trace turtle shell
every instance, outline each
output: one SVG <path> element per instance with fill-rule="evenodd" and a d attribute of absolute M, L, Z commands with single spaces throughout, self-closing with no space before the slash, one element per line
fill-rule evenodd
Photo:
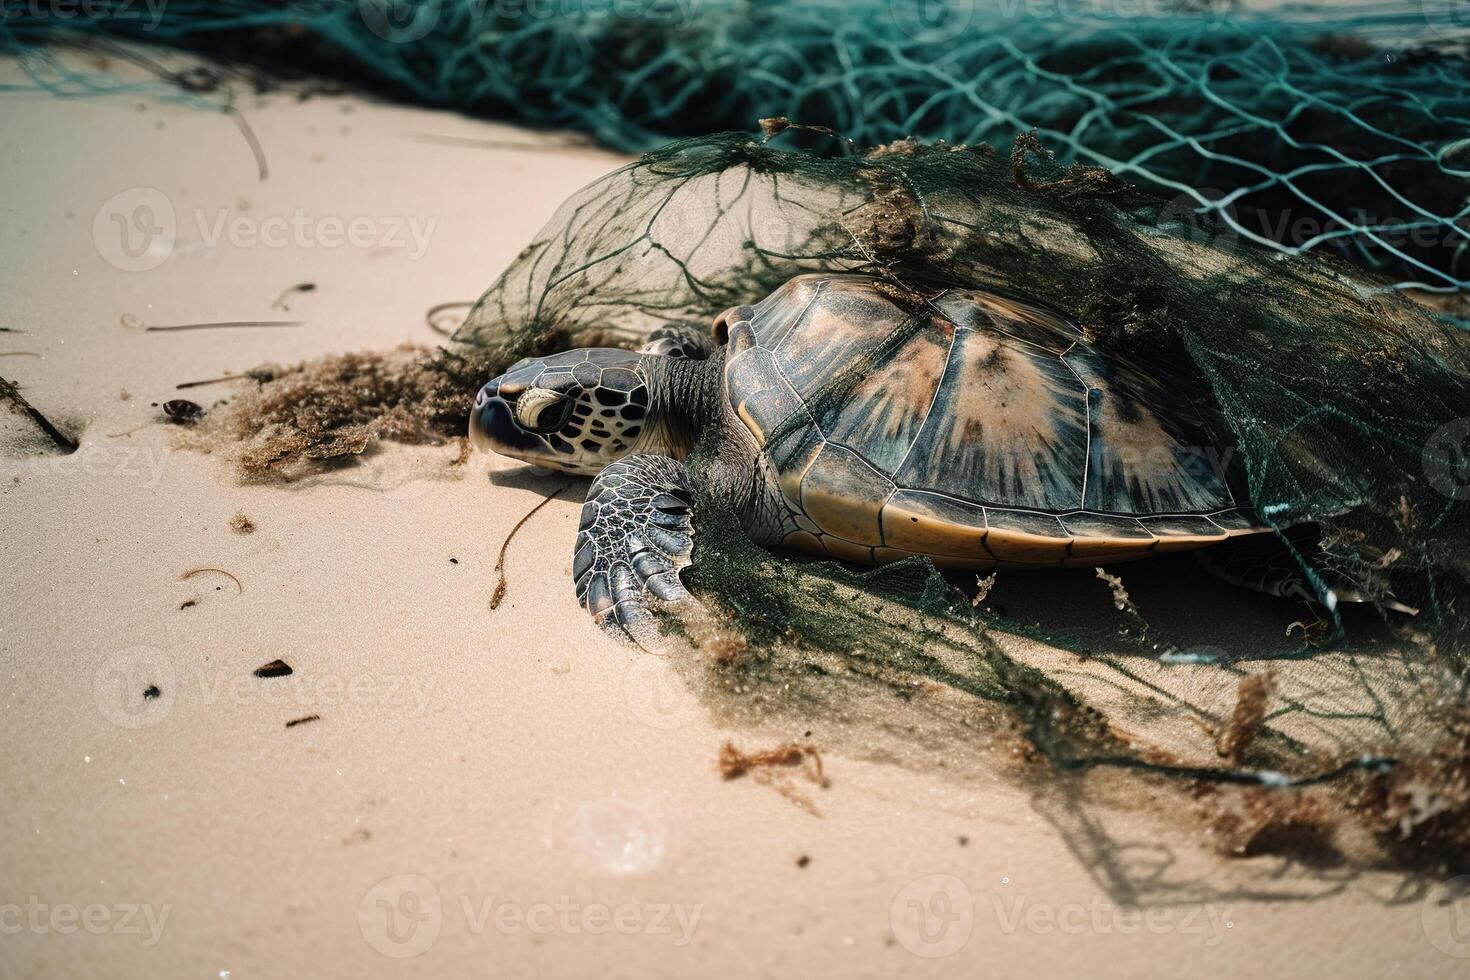
<path fill-rule="evenodd" d="M 921 553 L 945 567 L 1098 564 L 1193 548 L 1264 529 L 1248 503 L 1232 439 L 1214 411 L 1128 359 L 1097 351 L 1077 326 L 1054 312 L 981 290 L 951 289 L 923 302 L 907 301 L 869 276 L 821 275 L 798 276 L 764 300 L 733 315 L 724 377 L 730 403 L 773 466 L 795 526 L 783 544 L 851 561 L 881 563 Z"/>

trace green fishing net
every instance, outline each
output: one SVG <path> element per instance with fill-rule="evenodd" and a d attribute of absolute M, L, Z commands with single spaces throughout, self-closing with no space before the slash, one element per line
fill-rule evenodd
<path fill-rule="evenodd" d="M 995 582 L 938 573 L 923 559 L 869 571 L 772 555 L 751 545 L 717 499 L 699 491 L 696 563 L 685 575 L 707 615 L 669 624 L 696 651 L 677 666 L 721 716 L 798 732 L 818 723 L 827 742 L 882 757 L 897 734 L 956 772 L 1002 716 L 1015 725 L 1016 743 L 1060 773 L 1135 771 L 1173 784 L 1271 794 L 1216 799 L 1214 825 L 1233 850 L 1249 850 L 1288 827 L 1347 833 L 1301 800 L 1317 790 L 1383 848 L 1416 861 L 1470 862 L 1470 728 L 1464 701 L 1470 532 L 1470 337 L 1407 294 L 1441 290 L 1452 313 L 1470 275 L 1465 259 L 1470 79 L 1454 3 L 1382 4 L 1259 15 L 1212 3 L 1172 17 L 1120 14 L 1123 5 L 1065 4 L 1064 16 L 1000 0 L 939 4 L 852 0 L 633 5 L 613 17 L 578 3 L 539 17 L 494 4 L 426 3 L 389 22 L 375 3 L 172 0 L 152 28 L 135 18 L 0 20 L 0 36 L 44 88 L 68 95 L 113 91 L 105 75 L 64 67 L 47 44 L 133 38 L 206 50 L 223 61 L 289 62 L 428 102 L 588 133 L 611 146 L 639 150 L 685 134 L 575 194 L 478 303 L 434 377 L 486 376 L 522 356 L 588 345 L 636 346 L 653 328 L 757 300 L 800 271 L 867 271 L 916 296 L 949 285 L 980 286 L 1039 302 L 1078 320 L 1096 346 L 1142 360 L 1170 384 L 1205 392 L 1219 404 L 1238 442 L 1258 510 L 1277 526 L 1320 525 L 1326 562 L 1370 597 L 1394 597 L 1419 615 L 1301 605 L 1232 591 L 1177 557 L 1093 572 L 999 576 Z M 230 103 L 243 76 L 226 67 L 165 81 L 202 104 Z M 773 121 L 762 138 L 743 132 L 760 117 L 797 118 L 807 129 Z M 1047 804 L 1061 821 L 1081 812 L 1063 798 Z M 691 459 L 697 488 L 708 450 Z"/>
<path fill-rule="evenodd" d="M 1174 565 L 1117 567 L 1119 577 L 1001 575 L 997 585 L 941 575 L 923 558 L 872 571 L 775 557 L 749 544 L 717 496 L 698 490 L 695 565 L 685 576 L 716 618 L 687 630 L 709 656 L 688 661 L 698 683 L 739 690 L 729 709 L 802 707 L 851 717 L 855 686 L 929 700 L 927 684 L 1019 710 L 1030 742 L 1062 768 L 1133 767 L 1189 778 L 1292 787 L 1343 778 L 1392 779 L 1405 760 L 1442 752 L 1468 663 L 1464 603 L 1470 530 L 1463 452 L 1470 410 L 1470 336 L 1368 274 L 1328 258 L 1289 258 L 1198 222 L 1097 167 L 1060 165 L 1029 135 L 1007 156 L 986 147 L 904 141 L 833 156 L 778 148 L 786 122 L 768 121 L 765 137 L 729 133 L 670 144 L 576 193 L 477 304 L 455 339 L 497 362 L 575 346 L 635 345 L 655 327 L 673 321 L 705 322 L 730 305 L 753 302 L 802 271 L 857 271 L 883 277 L 895 291 L 920 297 L 949 286 L 978 285 L 1045 304 L 1077 320 L 1100 349 L 1139 358 L 1171 386 L 1207 392 L 1222 409 L 1243 454 L 1254 502 L 1274 526 L 1319 525 L 1327 564 L 1368 594 L 1418 607 L 1418 616 L 1221 595 L 1230 589 Z M 817 418 L 851 390 L 837 378 L 813 399 Z M 703 446 L 690 461 L 696 488 L 709 461 Z M 991 608 L 996 589 L 1019 605 L 1000 617 Z"/>
<path fill-rule="evenodd" d="M 1464 44 L 1470 29 L 1456 0 L 1361 0 L 1348 4 L 1254 6 L 1229 0 L 1050 0 L 425 0 L 415 3 L 363 0 L 92 0 L 85 16 L 46 15 L 50 8 L 8 3 L 0 27 L 0 47 L 22 54 L 38 85 L 68 95 L 117 90 L 107 73 L 61 68 L 45 46 L 56 41 L 106 42 L 120 38 L 181 46 L 272 68 L 248 80 L 268 85 L 304 71 L 375 87 L 415 101 L 585 133 L 614 148 L 643 152 L 671 138 L 749 128 L 757 118 L 784 116 L 835 129 L 866 147 L 909 137 L 1007 148 L 1016 133 L 1034 130 L 1063 160 L 1097 164 L 1234 233 L 1288 252 L 1321 248 L 1382 271 L 1398 284 L 1449 292 L 1470 283 L 1466 243 L 1466 179 L 1470 174 L 1470 81 Z M 190 72 L 180 79 L 192 99 L 220 101 L 231 73 Z"/>

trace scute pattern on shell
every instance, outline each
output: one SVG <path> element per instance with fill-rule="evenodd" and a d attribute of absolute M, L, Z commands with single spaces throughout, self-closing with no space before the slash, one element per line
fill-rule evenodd
<path fill-rule="evenodd" d="M 754 307 L 750 320 L 732 325 L 725 377 L 731 405 L 773 463 L 795 528 L 785 543 L 852 561 L 883 562 L 923 553 L 944 566 L 985 568 L 997 565 L 1094 564 L 1203 545 L 1263 529 L 1245 499 L 1227 430 L 1137 366 L 1094 349 L 1077 326 L 1039 307 L 978 290 L 952 289 L 907 308 L 867 276 L 813 275 L 797 277 Z"/>

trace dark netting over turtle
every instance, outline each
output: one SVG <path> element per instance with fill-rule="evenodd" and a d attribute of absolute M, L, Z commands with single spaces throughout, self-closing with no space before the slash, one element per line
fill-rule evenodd
<path fill-rule="evenodd" d="M 1160 201 L 1132 191 L 1105 170 L 1078 165 L 1063 170 L 1029 134 L 1005 160 L 988 148 L 899 142 L 840 159 L 782 150 L 740 133 L 671 144 L 579 191 L 476 306 L 455 339 L 503 352 L 499 360 L 581 346 L 627 346 L 669 320 L 704 322 L 727 307 L 760 299 L 797 273 L 860 270 L 886 279 L 895 297 L 917 305 L 941 288 L 979 286 L 1042 302 L 1078 321 L 1098 348 L 1140 356 L 1177 385 L 1205 386 L 1224 410 L 1245 457 L 1253 500 L 1272 525 L 1325 524 L 1334 560 L 1369 592 L 1397 588 L 1440 626 L 1454 622 L 1438 591 L 1442 576 L 1470 574 L 1460 443 L 1470 406 L 1470 337 L 1382 284 L 1332 261 L 1288 260 L 1219 231 L 1202 230 Z M 834 407 L 901 336 L 829 380 L 811 411 L 817 417 Z"/>
<path fill-rule="evenodd" d="M 1418 607 L 1418 617 L 1274 606 L 1269 613 L 1302 621 L 1241 630 L 1242 606 L 1169 563 L 1164 573 L 1132 565 L 1034 587 L 1003 571 L 995 588 L 1029 611 L 1000 619 L 974 587 L 918 558 L 870 572 L 774 557 L 748 543 L 717 500 L 699 492 L 695 565 L 685 576 L 712 614 L 683 627 L 714 655 L 690 670 L 739 671 L 739 703 L 832 704 L 859 679 L 920 698 L 931 684 L 1019 707 L 1033 741 L 1062 766 L 1138 765 L 1183 775 L 1273 784 L 1379 768 L 1398 773 L 1390 761 L 1437 750 L 1468 663 L 1464 600 L 1470 527 L 1462 452 L 1470 416 L 1470 336 L 1355 268 L 1321 258 L 1288 258 L 1195 223 L 1097 168 L 1057 165 L 1029 135 L 1008 159 L 987 148 L 900 142 L 837 158 L 781 149 L 743 133 L 673 143 L 576 193 L 478 304 L 455 339 L 497 362 L 574 346 L 634 345 L 660 323 L 705 322 L 730 305 L 757 300 L 798 272 L 846 270 L 881 276 L 894 300 L 920 308 L 937 289 L 973 284 L 1048 306 L 1078 321 L 1100 351 L 1125 352 L 1165 380 L 1212 396 L 1237 438 L 1258 510 L 1274 526 L 1319 524 L 1327 564 L 1366 593 Z M 839 405 L 887 347 L 836 372 L 811 401 L 813 417 Z M 698 448 L 690 464 L 696 488 L 709 461 Z M 925 318 L 914 316 L 895 331 L 893 348 Z M 1171 609 L 1191 589 L 1190 617 Z"/>
<path fill-rule="evenodd" d="M 95 0 L 88 17 L 28 16 L 25 6 L 0 20 L 0 46 L 21 52 L 37 83 L 66 96 L 118 90 L 106 72 L 68 70 L 49 57 L 46 42 L 111 36 L 172 44 L 274 66 L 268 84 L 279 84 L 281 70 L 350 78 L 426 103 L 581 131 L 610 146 L 639 152 L 671 138 L 746 127 L 755 119 L 783 115 L 836 129 L 865 146 L 910 137 L 1007 147 L 1014 134 L 1034 129 L 1063 160 L 1097 164 L 1241 235 L 1287 251 L 1324 247 L 1406 283 L 1450 291 L 1470 284 L 1465 215 L 1470 159 L 1470 80 L 1464 46 L 1470 34 L 1456 0 L 1365 0 L 1345 6 L 1290 5 L 1262 12 L 1230 0 L 1139 0 L 1131 2 L 984 0 L 543 0 L 426 0 L 416 5 L 360 0 L 171 0 L 159 8 L 125 0 Z M 229 73 L 190 70 L 175 80 L 203 101 L 221 98 Z"/>

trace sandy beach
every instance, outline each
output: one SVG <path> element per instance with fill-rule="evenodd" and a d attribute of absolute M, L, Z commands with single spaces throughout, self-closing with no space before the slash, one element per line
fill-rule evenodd
<path fill-rule="evenodd" d="M 570 193 L 624 161 L 551 135 L 349 97 L 249 96 L 237 105 L 259 142 L 267 176 L 231 118 L 138 95 L 74 99 L 9 91 L 0 100 L 4 285 L 0 297 L 0 373 L 81 442 L 76 454 L 57 455 L 24 417 L 0 416 L 0 590 L 6 752 L 0 756 L 0 976 L 42 978 L 123 977 L 696 976 L 724 970 L 769 977 L 1447 977 L 1463 975 L 1470 942 L 1450 931 L 1441 883 L 1287 855 L 1223 858 L 1181 809 L 1178 794 L 1113 773 L 1063 779 L 1021 758 L 1003 718 L 953 702 L 972 741 L 860 704 L 846 718 L 787 711 L 743 722 L 666 662 L 610 640 L 578 608 L 570 583 L 572 543 L 586 481 L 532 475 L 521 463 L 479 455 L 456 467 L 457 447 L 376 446 L 360 466 L 287 486 L 242 485 L 217 456 L 179 449 L 158 405 L 185 395 L 209 407 L 239 381 L 178 392 L 175 385 L 338 352 L 440 342 L 424 318 L 433 305 L 476 298 Z M 1180 559 L 1131 580 L 1143 601 L 1186 583 L 1172 621 L 1189 628 L 1191 603 L 1223 601 L 1238 613 L 1216 643 L 1283 633 L 1297 613 L 1254 596 L 1215 597 L 1193 565 Z M 825 786 L 795 768 L 774 778 L 723 778 L 718 763 L 725 742 L 750 752 L 791 741 L 818 750 Z M 1107 593 L 1079 572 L 1044 588 L 1002 584 L 1014 619 L 1065 598 L 1079 620 L 1112 614 Z M 514 526 L 551 493 L 506 549 L 504 602 L 490 609 L 500 548 Z M 218 321 L 287 321 L 298 325 L 179 331 L 142 328 Z M 1039 665 L 1063 654 L 1017 638 L 1020 654 Z M 289 676 L 255 676 L 279 659 Z"/>

